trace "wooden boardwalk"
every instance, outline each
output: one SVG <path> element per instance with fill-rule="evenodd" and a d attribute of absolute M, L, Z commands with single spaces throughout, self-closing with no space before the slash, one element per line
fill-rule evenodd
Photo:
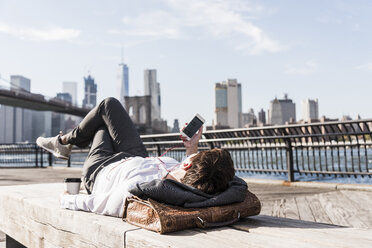
<path fill-rule="evenodd" d="M 372 192 L 358 191 L 347 191 L 341 190 L 311 195 L 301 196 L 276 200 L 266 200 L 262 202 L 262 207 L 261 214 L 272 216 L 308 221 L 331 224 L 343 226 L 348 226 L 362 228 L 372 228 Z"/>
<path fill-rule="evenodd" d="M 327 247 L 337 248 L 362 247 L 368 248 L 372 247 L 372 229 L 338 226 L 298 220 L 261 215 L 247 218 L 226 227 L 202 229 L 196 228 L 163 235 L 142 229 L 124 222 L 119 218 L 93 214 L 81 211 L 72 211 L 60 208 L 58 199 L 63 187 L 62 182 L 52 184 L 43 184 L 8 186 L 0 187 L 0 216 L 0 226 L 9 236 L 31 248 L 48 247 L 119 247 L 136 248 L 140 247 L 175 248 L 191 248 L 201 246 L 208 248 L 237 247 L 276 247 L 280 248 L 295 247 L 306 247 L 310 248 Z"/>
<path fill-rule="evenodd" d="M 328 188 L 291 187 L 280 185 L 269 185 L 248 183 L 250 190 L 258 196 L 262 203 L 262 209 L 261 214 L 265 215 L 303 221 L 308 221 L 312 223 L 323 223 L 356 228 L 368 229 L 369 235 L 372 230 L 372 191 L 361 191 L 339 190 Z M 80 177 L 81 173 L 81 169 L 75 168 L 58 168 L 25 169 L 0 169 L 0 186 L 26 184 L 45 183 L 62 182 L 64 177 Z M 262 228 L 254 228 L 255 231 L 265 230 L 269 233 L 271 224 L 266 227 L 260 221 L 254 224 Z M 4 234 L 0 233 L 0 248 L 4 245 Z M 242 225 L 237 224 L 232 227 L 241 231 Z M 350 236 L 353 230 L 349 229 Z M 260 220 L 265 219 L 263 215 Z M 307 230 L 302 230 L 305 234 Z M 247 220 L 240 223 L 246 223 Z M 289 234 L 292 231 L 288 229 Z M 268 233 L 264 234 L 262 238 Z"/>

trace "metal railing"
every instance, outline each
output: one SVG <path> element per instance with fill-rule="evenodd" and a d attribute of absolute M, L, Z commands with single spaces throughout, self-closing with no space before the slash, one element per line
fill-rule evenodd
<path fill-rule="evenodd" d="M 295 181 L 295 175 L 331 175 L 345 177 L 355 176 L 372 177 L 372 143 L 371 139 L 372 119 L 367 120 L 345 121 L 275 126 L 209 131 L 203 133 L 204 138 L 200 142 L 201 149 L 208 149 L 217 147 L 229 150 L 234 161 L 236 171 L 245 172 L 287 174 L 289 181 Z M 180 143 L 178 134 L 162 134 L 160 135 L 145 135 L 141 136 L 148 151 L 155 155 L 160 155 L 165 151 Z M 167 156 L 178 158 L 183 157 L 184 148 L 177 148 L 168 152 Z"/>
<path fill-rule="evenodd" d="M 40 148 L 34 143 L 18 143 L 16 144 L 0 144 L 0 167 L 43 167 L 49 163 L 49 156 L 47 152 Z"/>
<path fill-rule="evenodd" d="M 331 175 L 343 177 L 372 177 L 372 118 L 367 120 L 347 121 L 260 127 L 209 131 L 205 131 L 199 145 L 200 151 L 218 147 L 226 149 L 231 153 L 237 172 L 276 174 L 287 175 L 289 181 L 294 181 L 298 175 Z M 55 160 L 50 154 L 48 155 L 34 144 L 5 144 L 0 146 L 0 167 L 4 164 L 14 166 L 42 166 L 46 164 L 50 165 L 62 163 L 66 166 L 66 161 Z M 142 139 L 150 156 L 160 156 L 169 149 L 174 148 L 165 155 L 180 160 L 185 156 L 185 150 L 177 132 L 172 134 L 142 135 Z M 72 164 L 81 166 L 88 151 L 87 149 L 74 149 L 71 158 L 67 163 L 68 167 Z"/>

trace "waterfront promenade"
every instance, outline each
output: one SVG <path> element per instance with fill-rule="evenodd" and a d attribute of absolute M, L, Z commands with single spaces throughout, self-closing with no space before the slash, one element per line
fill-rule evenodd
<path fill-rule="evenodd" d="M 323 223 L 367 229 L 372 229 L 372 211 L 369 206 L 372 204 L 372 190 L 368 186 L 359 190 L 342 190 L 337 190 L 333 184 L 319 183 L 309 183 L 304 186 L 285 186 L 276 181 L 263 181 L 248 179 L 249 189 L 258 196 L 262 203 L 262 215 L 268 215 L 309 221 Z M 79 177 L 81 173 L 81 168 L 51 167 L 46 168 L 26 168 L 0 169 L 0 191 L 2 186 L 12 185 L 31 184 L 62 182 L 64 177 Z M 0 247 L 4 247 L 5 234 L 0 233 Z"/>

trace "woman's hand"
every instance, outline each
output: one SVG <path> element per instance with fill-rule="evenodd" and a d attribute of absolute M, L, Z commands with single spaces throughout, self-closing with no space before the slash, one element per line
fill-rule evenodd
<path fill-rule="evenodd" d="M 198 150 L 198 144 L 202 134 L 203 128 L 203 126 L 201 126 L 196 134 L 189 140 L 184 136 L 181 135 L 181 138 L 186 149 L 186 155 L 188 156 L 192 154 L 197 152 Z M 183 127 L 181 130 L 182 130 L 185 128 Z M 187 124 L 186 122 L 185 127 Z"/>

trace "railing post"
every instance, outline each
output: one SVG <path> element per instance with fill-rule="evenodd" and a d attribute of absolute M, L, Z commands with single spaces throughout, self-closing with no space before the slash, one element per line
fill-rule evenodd
<path fill-rule="evenodd" d="M 43 166 L 43 149 L 39 149 L 40 151 L 40 160 L 41 162 L 40 163 L 42 168 Z"/>
<path fill-rule="evenodd" d="M 35 144 L 35 166 L 38 167 L 38 148 Z"/>
<path fill-rule="evenodd" d="M 157 150 L 158 156 L 159 156 L 163 155 L 161 153 L 161 149 L 160 145 L 157 145 Z"/>
<path fill-rule="evenodd" d="M 294 182 L 295 180 L 294 176 L 293 159 L 293 153 L 291 141 L 290 139 L 286 139 L 285 141 L 286 145 L 286 159 L 287 165 L 288 181 L 290 182 Z"/>
<path fill-rule="evenodd" d="M 52 154 L 50 153 L 48 153 L 48 158 L 49 166 L 52 166 Z"/>

